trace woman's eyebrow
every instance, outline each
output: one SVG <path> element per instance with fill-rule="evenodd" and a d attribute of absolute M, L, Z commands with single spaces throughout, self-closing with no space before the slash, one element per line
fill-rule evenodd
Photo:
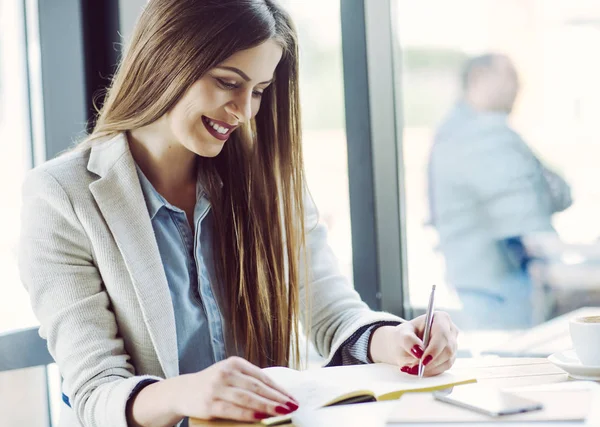
<path fill-rule="evenodd" d="M 247 82 L 250 82 L 251 80 L 244 72 L 239 69 L 235 67 L 227 66 L 218 66 L 214 68 L 222 69 L 234 72 L 238 74 L 241 77 Z M 269 84 L 274 80 L 272 79 L 258 83 L 260 85 L 265 84 Z"/>

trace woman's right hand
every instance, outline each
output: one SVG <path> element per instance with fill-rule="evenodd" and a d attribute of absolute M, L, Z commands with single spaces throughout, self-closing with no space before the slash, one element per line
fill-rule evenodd
<path fill-rule="evenodd" d="M 267 376 L 261 369 L 242 358 L 236 357 L 231 357 L 213 365 L 208 368 L 197 373 L 183 375 L 173 379 L 177 381 L 176 411 L 182 417 L 187 416 L 204 420 L 219 419 L 254 422 L 271 416 L 286 415 L 298 409 L 298 402 Z"/>

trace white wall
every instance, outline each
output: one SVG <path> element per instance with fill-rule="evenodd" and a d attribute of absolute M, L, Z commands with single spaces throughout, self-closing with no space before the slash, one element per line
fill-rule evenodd
<path fill-rule="evenodd" d="M 123 36 L 123 42 L 127 44 L 133 29 L 134 25 L 144 6 L 147 2 L 147 0 L 119 0 L 120 28 L 121 35 Z"/>

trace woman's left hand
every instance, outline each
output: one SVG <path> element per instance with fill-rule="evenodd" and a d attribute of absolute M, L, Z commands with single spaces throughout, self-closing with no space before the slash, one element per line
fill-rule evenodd
<path fill-rule="evenodd" d="M 424 376 L 432 376 L 437 375 L 449 369 L 454 363 L 456 356 L 458 330 L 446 312 L 436 311 L 434 315 L 429 344 L 425 350 L 422 342 L 425 326 L 425 314 L 396 326 L 384 326 L 375 330 L 371 338 L 370 353 L 371 359 L 375 362 L 381 362 L 398 365 L 400 370 L 408 374 L 417 375 L 419 360 L 425 365 Z"/>

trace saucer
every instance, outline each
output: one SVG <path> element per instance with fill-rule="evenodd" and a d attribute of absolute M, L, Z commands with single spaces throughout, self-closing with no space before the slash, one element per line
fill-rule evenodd
<path fill-rule="evenodd" d="M 576 379 L 598 381 L 600 381 L 600 366 L 595 366 L 583 365 L 576 354 L 574 349 L 555 353 L 548 357 L 548 360 L 555 365 L 565 371 L 572 377 Z"/>

